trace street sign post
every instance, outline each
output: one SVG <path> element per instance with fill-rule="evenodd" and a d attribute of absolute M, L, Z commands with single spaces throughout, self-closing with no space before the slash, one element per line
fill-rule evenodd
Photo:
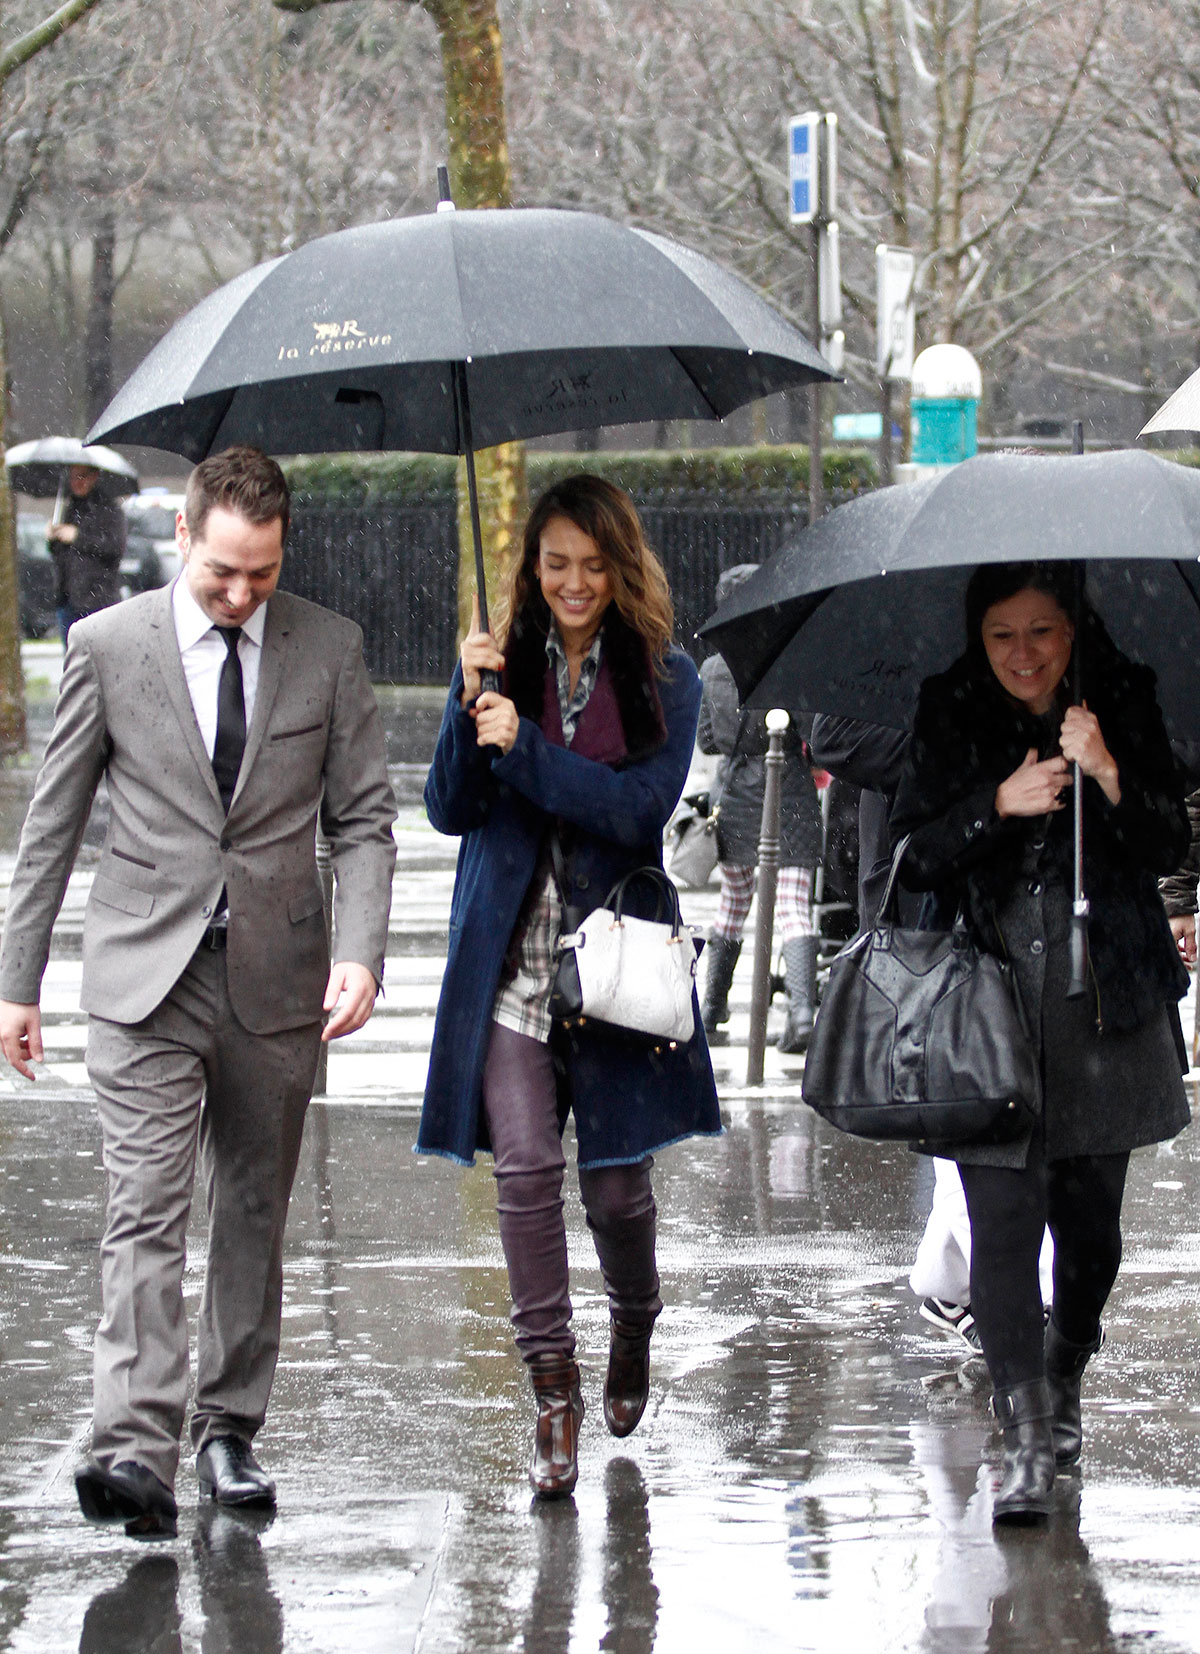
<path fill-rule="evenodd" d="M 791 119 L 788 124 L 789 221 L 794 224 L 810 224 L 812 241 L 812 309 L 814 334 L 835 372 L 840 371 L 844 352 L 844 335 L 841 330 L 842 310 L 837 208 L 837 116 L 813 111 Z M 820 386 L 815 384 L 809 387 L 810 433 L 809 521 L 814 521 L 823 513 L 821 397 Z"/>
<path fill-rule="evenodd" d="M 840 327 L 843 319 L 840 268 L 840 234 L 838 225 L 835 220 L 822 227 L 818 256 L 818 305 L 822 342 Z"/>
<path fill-rule="evenodd" d="M 876 249 L 877 293 L 877 373 L 881 380 L 911 380 L 915 341 L 913 291 L 915 256 L 910 249 L 879 244 Z"/>
<path fill-rule="evenodd" d="M 910 249 L 879 244 L 876 248 L 877 294 L 876 365 L 880 383 L 881 429 L 879 452 L 880 482 L 885 485 L 892 481 L 892 387 L 895 380 L 911 380 L 915 345 L 915 310 L 913 295 L 915 256 Z"/>
<path fill-rule="evenodd" d="M 819 138 L 821 117 L 816 111 L 790 119 L 788 126 L 789 216 L 793 224 L 812 223 L 817 216 L 820 206 Z"/>

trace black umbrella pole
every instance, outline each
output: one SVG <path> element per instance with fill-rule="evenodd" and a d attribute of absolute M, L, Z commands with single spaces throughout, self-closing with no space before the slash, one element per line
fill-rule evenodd
<path fill-rule="evenodd" d="M 1084 890 L 1083 861 L 1083 776 L 1079 763 L 1073 765 L 1072 802 L 1073 806 L 1073 911 L 1069 942 L 1069 975 L 1067 991 L 1068 1000 L 1082 998 L 1086 992 L 1088 963 L 1088 915 L 1090 906 Z M 1084 608 L 1085 570 L 1082 561 L 1075 564 L 1075 641 L 1073 651 L 1073 699 L 1077 705 L 1082 704 L 1082 649 Z M 1076 452 L 1082 452 L 1082 423 L 1076 420 L 1074 434 Z"/>
<path fill-rule="evenodd" d="M 1069 941 L 1069 976 L 1067 994 L 1068 999 L 1078 999 L 1085 995 L 1087 988 L 1088 960 L 1088 915 L 1091 907 L 1083 889 L 1082 841 L 1083 821 L 1082 770 L 1077 762 L 1073 767 L 1074 855 L 1073 908 Z"/>
<path fill-rule="evenodd" d="M 757 911 L 753 964 L 746 1085 L 757 1085 L 763 1081 L 767 1021 L 770 1001 L 770 969 L 773 947 L 773 923 L 780 853 L 780 830 L 784 734 L 788 721 L 786 712 L 773 711 L 767 715 L 769 741 L 765 764 L 765 781 L 758 856 Z"/>
<path fill-rule="evenodd" d="M 489 630 L 486 582 L 482 546 L 482 535 L 465 365 L 456 361 L 454 365 L 453 380 L 458 427 L 463 446 L 468 488 L 468 496 L 474 555 L 477 593 L 481 630 L 485 632 Z M 499 692 L 501 685 L 499 674 L 486 670 L 481 676 L 483 690 Z"/>

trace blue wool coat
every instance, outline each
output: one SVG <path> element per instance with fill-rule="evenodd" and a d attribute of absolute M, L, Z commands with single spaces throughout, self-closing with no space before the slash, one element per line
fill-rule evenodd
<path fill-rule="evenodd" d="M 461 836 L 444 974 L 416 1150 L 472 1164 L 476 1149 L 489 1147 L 480 1094 L 493 1005 L 508 944 L 533 877 L 545 833 L 556 816 L 574 831 L 568 901 L 586 912 L 602 904 L 614 883 L 633 867 L 662 864 L 662 830 L 681 794 L 691 760 L 700 701 L 699 676 L 687 655 L 671 650 L 654 686 L 661 704 L 666 739 L 647 755 L 607 765 L 551 743 L 532 719 L 523 717 L 511 752 L 477 746 L 474 723 L 461 706 L 461 669 L 452 682 L 425 791 L 428 818 L 438 831 Z M 695 1037 L 687 1047 L 657 1051 L 635 1046 L 593 1024 L 567 1035 L 557 1028 L 551 1042 L 558 1076 L 560 1119 L 575 1111 L 579 1165 L 631 1163 L 683 1136 L 721 1131 L 714 1080 L 697 1009 Z"/>

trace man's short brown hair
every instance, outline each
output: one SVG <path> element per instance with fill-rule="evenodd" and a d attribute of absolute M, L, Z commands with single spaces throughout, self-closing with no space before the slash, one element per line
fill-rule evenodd
<path fill-rule="evenodd" d="M 288 485 L 279 465 L 259 449 L 249 446 L 234 446 L 208 458 L 195 467 L 187 481 L 184 513 L 189 536 L 201 539 L 208 516 L 213 507 L 226 509 L 255 524 L 265 524 L 279 518 L 281 525 L 281 541 L 286 540 L 290 517 L 290 499 Z"/>

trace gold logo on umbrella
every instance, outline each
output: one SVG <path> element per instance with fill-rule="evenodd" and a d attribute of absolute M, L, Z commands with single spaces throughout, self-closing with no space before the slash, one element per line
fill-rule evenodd
<path fill-rule="evenodd" d="M 312 322 L 315 336 L 306 353 L 309 357 L 360 350 L 366 348 L 391 345 L 392 337 L 390 333 L 369 333 L 363 330 L 356 319 Z M 277 360 L 296 360 L 302 356 L 302 346 L 280 346 Z"/>

